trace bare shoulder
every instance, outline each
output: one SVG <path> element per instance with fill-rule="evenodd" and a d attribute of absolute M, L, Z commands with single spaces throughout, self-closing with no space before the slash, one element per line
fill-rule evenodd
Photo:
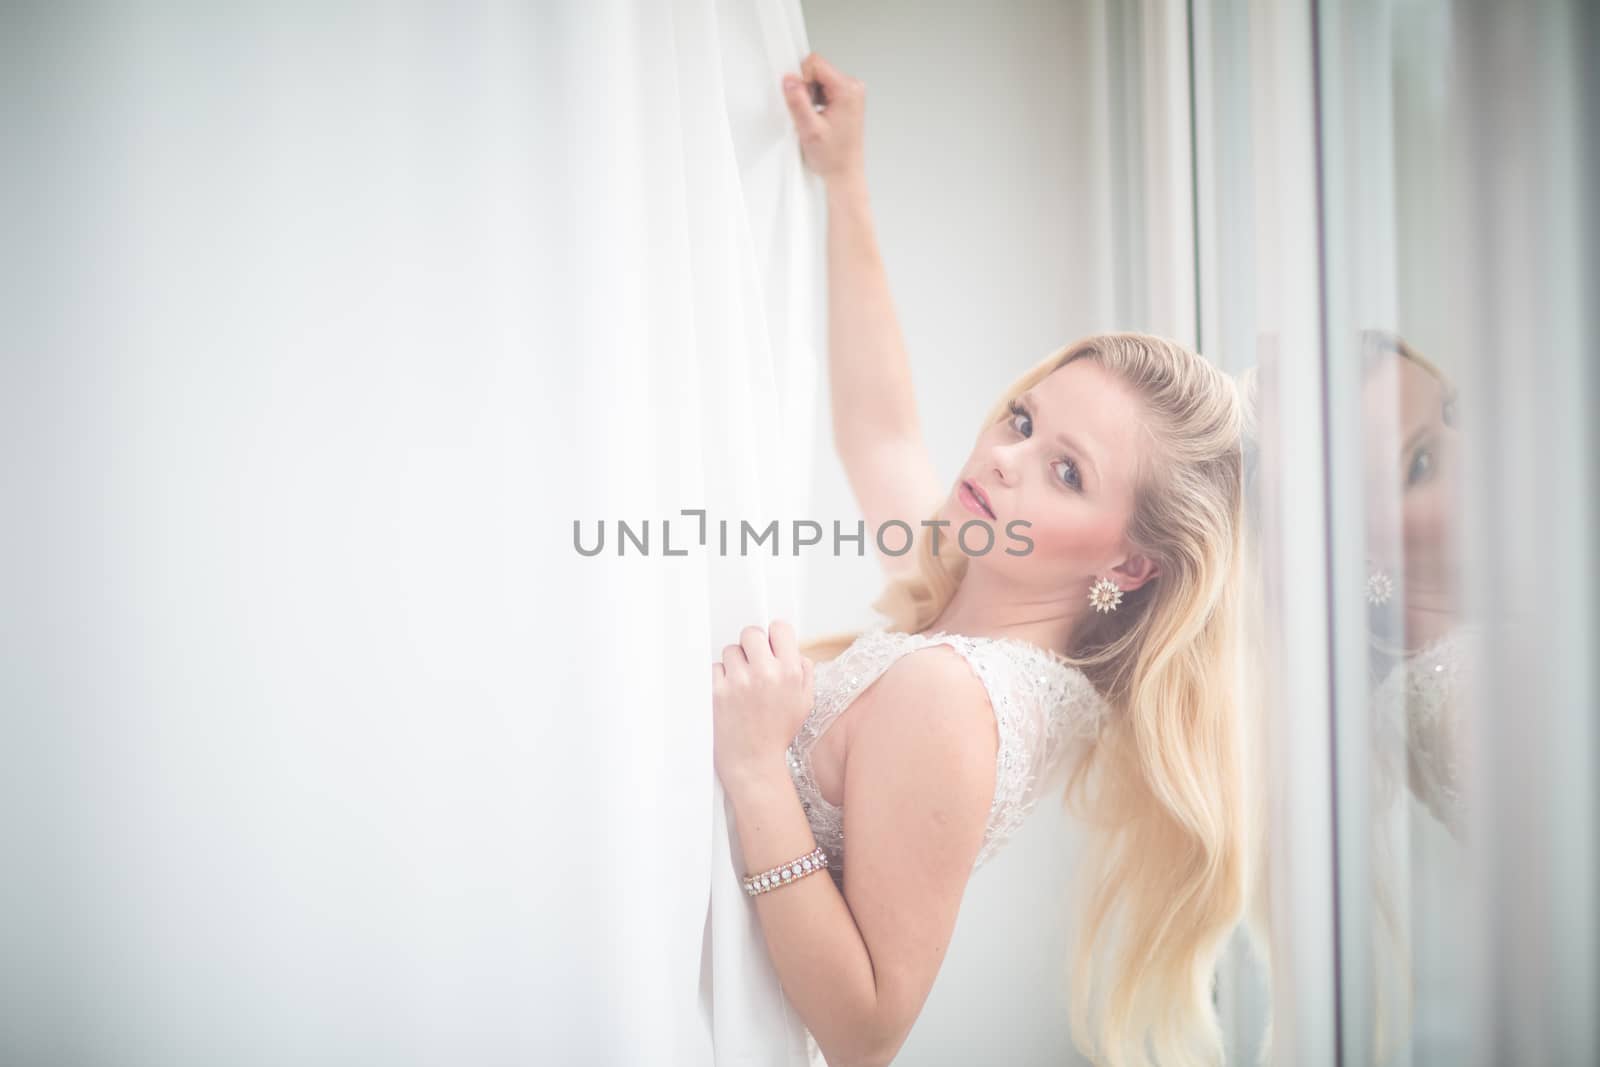
<path fill-rule="evenodd" d="M 848 736 L 845 795 L 847 810 L 866 792 L 910 815 L 921 810 L 983 829 L 995 785 L 998 730 L 987 689 L 961 652 L 940 643 L 903 654 L 857 701 L 866 701 Z"/>
<path fill-rule="evenodd" d="M 860 697 L 872 703 L 851 732 L 845 779 L 845 896 L 873 962 L 880 1007 L 881 1048 L 892 1054 L 910 1031 L 942 963 L 985 832 L 996 781 L 997 734 L 986 688 L 959 652 L 943 644 L 907 652 Z"/>
<path fill-rule="evenodd" d="M 994 757 L 998 742 L 991 703 L 986 688 L 964 655 L 947 644 L 934 644 L 901 655 L 854 703 L 864 705 L 851 733 L 851 752 L 855 750 L 857 735 L 891 742 L 897 738 L 909 743 L 906 732 L 963 741 L 981 748 L 985 738 L 992 742 L 987 755 Z"/>

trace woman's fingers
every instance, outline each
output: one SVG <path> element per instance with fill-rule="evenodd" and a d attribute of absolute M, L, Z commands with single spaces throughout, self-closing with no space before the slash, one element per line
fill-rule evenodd
<path fill-rule="evenodd" d="M 818 54 L 810 53 L 801 63 L 802 80 L 789 75 L 784 78 L 784 98 L 794 124 L 804 161 L 811 171 L 826 179 L 859 173 L 863 170 L 863 136 L 865 101 L 864 83 L 839 71 Z M 823 98 L 819 104 L 812 96 L 813 89 Z"/>
<path fill-rule="evenodd" d="M 793 626 L 783 619 L 773 619 L 767 630 L 770 646 L 778 659 L 798 658 L 798 644 Z"/>
<path fill-rule="evenodd" d="M 784 98 L 798 134 L 803 142 L 819 140 L 825 129 L 825 120 L 813 107 L 808 86 L 791 75 L 786 77 L 784 83 Z"/>
<path fill-rule="evenodd" d="M 774 655 L 779 662 L 799 664 L 800 656 L 797 639 L 793 628 L 786 620 L 774 619 L 768 629 L 769 642 Z"/>
<path fill-rule="evenodd" d="M 741 631 L 740 644 L 750 665 L 754 667 L 760 667 L 771 663 L 775 658 L 766 631 L 758 626 L 751 625 Z"/>
<path fill-rule="evenodd" d="M 818 53 L 812 52 L 802 61 L 801 70 L 806 79 L 820 82 L 830 99 L 834 97 L 837 90 L 843 90 L 854 86 L 855 80 L 837 69 Z"/>
<path fill-rule="evenodd" d="M 800 653 L 797 637 L 792 624 L 780 619 L 774 620 L 768 630 L 752 625 L 741 631 L 739 643 L 724 646 L 721 662 L 712 663 L 714 683 L 744 679 L 746 672 L 756 670 L 758 677 L 777 678 L 806 685 L 810 683 L 813 665 L 811 660 Z"/>

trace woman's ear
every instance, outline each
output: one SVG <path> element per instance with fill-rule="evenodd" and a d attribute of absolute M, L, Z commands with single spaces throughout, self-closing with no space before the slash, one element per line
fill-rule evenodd
<path fill-rule="evenodd" d="M 1114 567 L 1111 572 L 1118 586 L 1125 592 L 1131 591 L 1138 588 L 1158 575 L 1160 570 L 1154 561 L 1143 555 L 1137 554 L 1128 557 L 1120 564 Z"/>

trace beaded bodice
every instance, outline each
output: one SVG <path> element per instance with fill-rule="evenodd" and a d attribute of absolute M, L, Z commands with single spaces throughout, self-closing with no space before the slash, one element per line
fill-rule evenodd
<path fill-rule="evenodd" d="M 1431 641 L 1393 667 L 1372 694 L 1376 785 L 1390 788 L 1404 782 L 1437 819 L 1459 837 L 1466 821 L 1465 780 L 1470 746 L 1465 727 L 1464 697 L 1474 689 L 1472 667 L 1476 660 L 1475 646 L 1483 637 L 1471 626 L 1460 626 Z"/>
<path fill-rule="evenodd" d="M 813 676 L 814 706 L 788 750 L 789 769 L 817 842 L 828 856 L 830 872 L 839 879 L 844 857 L 844 811 L 824 799 L 812 774 L 812 753 L 819 739 L 860 694 L 905 653 L 938 644 L 948 645 L 961 655 L 982 682 L 995 715 L 998 739 L 996 786 L 983 841 L 974 869 L 991 858 L 1020 826 L 1036 802 L 1041 786 L 1061 770 L 1075 739 L 1093 739 L 1109 709 L 1086 675 L 1052 652 L 1016 638 L 976 637 L 942 632 L 911 634 L 878 629 L 864 633 L 836 658 L 816 665 Z"/>

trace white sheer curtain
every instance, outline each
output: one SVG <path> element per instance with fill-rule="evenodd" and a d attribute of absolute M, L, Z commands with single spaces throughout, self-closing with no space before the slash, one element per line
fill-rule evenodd
<path fill-rule="evenodd" d="M 555 258 L 570 254 L 583 372 L 577 413 L 594 413 L 594 436 L 580 451 L 604 441 L 606 481 L 588 480 L 583 519 L 670 519 L 673 543 L 687 558 L 619 558 L 611 542 L 599 557 L 577 561 L 572 592 L 585 609 L 581 648 L 603 648 L 592 675 L 575 680 L 582 716 L 603 723 L 590 761 L 574 762 L 552 796 L 584 796 L 600 781 L 613 782 L 602 823 L 617 876 L 600 878 L 614 970 L 629 1020 L 625 1060 L 712 1063 L 704 1038 L 713 1036 L 717 1064 L 805 1063 L 804 1030 L 782 997 L 754 911 L 740 889 L 737 841 L 710 763 L 709 665 L 746 625 L 796 618 L 800 570 L 788 530 L 807 511 L 816 380 L 825 324 L 821 188 L 804 167 L 777 85 L 808 51 L 797 1 L 763 0 L 738 7 L 686 1 L 647 11 L 590 11 L 560 30 L 561 85 L 572 92 L 569 127 L 551 142 L 577 147 L 558 181 L 576 222 Z M 741 519 L 759 530 L 778 520 L 781 547 L 738 548 Z"/>
<path fill-rule="evenodd" d="M 821 189 L 803 167 L 778 87 L 808 49 L 797 1 L 687 2 L 315 11 L 260 3 L 200 15 L 157 4 L 10 6 L 0 13 L 0 130 L 8 149 L 0 184 L 0 478 L 9 520 L 0 527 L 0 851 L 7 857 L 0 915 L 0 1062 L 33 1064 L 526 1063 L 801 1063 L 804 1037 L 784 1002 L 746 898 L 710 754 L 709 663 L 744 625 L 796 614 L 799 559 L 769 546 L 718 556 L 718 525 L 803 518 L 823 322 Z M 616 557 L 617 520 L 650 524 L 649 556 Z M 574 550 L 574 521 L 607 527 L 607 552 L 589 559 Z M 710 536 L 702 548 L 683 508 L 705 508 Z"/>

